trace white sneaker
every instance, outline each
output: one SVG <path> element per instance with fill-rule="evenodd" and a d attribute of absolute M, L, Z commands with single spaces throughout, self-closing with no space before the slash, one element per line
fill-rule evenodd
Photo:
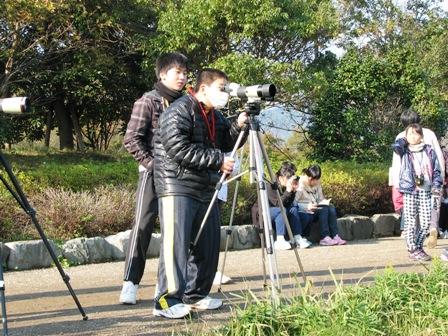
<path fill-rule="evenodd" d="M 224 274 L 222 274 L 222 281 L 221 278 L 221 272 L 217 271 L 214 278 L 213 284 L 216 285 L 222 284 L 226 284 L 232 281 L 232 279 Z"/>
<path fill-rule="evenodd" d="M 302 249 L 304 249 L 309 247 L 313 244 L 310 241 L 300 235 L 295 235 L 294 238 L 298 246 Z"/>
<path fill-rule="evenodd" d="M 448 230 L 445 230 L 442 237 L 444 238 L 442 239 L 448 239 Z"/>
<path fill-rule="evenodd" d="M 291 248 L 291 247 L 290 243 L 285 240 L 283 236 L 277 236 L 277 239 L 274 243 L 274 248 L 277 250 L 290 250 Z"/>
<path fill-rule="evenodd" d="M 135 305 L 136 304 L 136 300 L 138 285 L 134 285 L 132 281 L 124 281 L 123 285 L 119 300 L 120 303 L 123 304 Z"/>
<path fill-rule="evenodd" d="M 189 304 L 190 308 L 201 310 L 213 310 L 217 309 L 223 305 L 223 303 L 221 299 L 213 298 L 209 296 L 206 296 L 206 297 L 197 302 L 193 304 Z"/>
<path fill-rule="evenodd" d="M 154 308 L 153 311 L 153 315 L 155 316 L 159 316 L 168 318 L 173 319 L 179 319 L 184 317 L 190 314 L 191 308 L 187 305 L 182 303 L 178 303 L 166 309 L 160 309 Z"/>

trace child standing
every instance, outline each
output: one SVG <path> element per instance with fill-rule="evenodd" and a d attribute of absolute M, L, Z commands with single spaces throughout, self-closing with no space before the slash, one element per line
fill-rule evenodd
<path fill-rule="evenodd" d="M 437 201 L 432 203 L 431 199 L 440 197 L 441 189 L 443 183 L 438 160 L 434 151 L 430 145 L 424 144 L 422 127 L 418 124 L 410 124 L 405 131 L 405 138 L 401 138 L 396 141 L 393 146 L 395 151 L 401 158 L 401 163 L 399 179 L 399 190 L 403 195 L 404 204 L 403 213 L 406 230 L 406 241 L 409 253 L 409 259 L 417 261 L 426 261 L 432 259 L 423 249 L 423 243 L 425 238 L 428 233 L 431 220 L 431 204 L 439 204 Z"/>

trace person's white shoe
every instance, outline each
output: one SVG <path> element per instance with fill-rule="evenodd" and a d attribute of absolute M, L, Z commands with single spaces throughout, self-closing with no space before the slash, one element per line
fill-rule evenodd
<path fill-rule="evenodd" d="M 222 274 L 222 280 L 221 277 L 221 272 L 217 271 L 214 278 L 213 284 L 216 285 L 222 284 L 226 284 L 232 281 L 232 279 L 224 274 Z"/>
<path fill-rule="evenodd" d="M 223 305 L 223 303 L 221 299 L 213 298 L 209 296 L 206 296 L 206 297 L 197 302 L 193 304 L 189 304 L 190 308 L 196 309 L 199 310 L 213 310 L 217 309 Z"/>
<path fill-rule="evenodd" d="M 443 239 L 448 239 L 448 230 L 445 230 L 443 234 Z"/>
<path fill-rule="evenodd" d="M 171 319 L 179 319 L 184 317 L 190 314 L 191 309 L 190 309 L 189 305 L 184 304 L 182 303 L 178 303 L 166 309 L 160 309 L 154 308 L 153 310 L 153 314 L 154 316 L 158 316 L 165 317 Z"/>
<path fill-rule="evenodd" d="M 291 247 L 290 243 L 285 240 L 283 236 L 277 236 L 277 239 L 274 243 L 274 248 L 277 250 L 290 250 L 291 248 Z"/>
<path fill-rule="evenodd" d="M 131 281 L 124 281 L 119 300 L 120 303 L 123 304 L 135 305 L 136 301 L 138 285 L 136 285 Z"/>
<path fill-rule="evenodd" d="M 309 247 L 313 244 L 310 241 L 300 235 L 297 235 L 293 237 L 295 240 L 297 245 L 302 249 L 304 249 Z"/>

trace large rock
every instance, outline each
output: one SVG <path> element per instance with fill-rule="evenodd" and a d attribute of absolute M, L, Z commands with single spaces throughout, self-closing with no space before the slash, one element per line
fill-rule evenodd
<path fill-rule="evenodd" d="M 34 240 L 32 241 L 22 241 L 6 243 L 5 245 L 10 249 L 10 252 L 7 264 L 9 269 L 22 270 L 36 268 L 49 267 L 54 262 L 42 240 Z M 61 251 L 51 240 L 49 243 L 56 256 L 59 256 Z"/>
<path fill-rule="evenodd" d="M 345 240 L 350 241 L 354 239 L 353 230 L 353 221 L 348 217 L 337 218 L 337 224 L 340 237 Z"/>
<path fill-rule="evenodd" d="M 228 226 L 222 226 L 220 230 L 220 249 L 221 251 L 225 251 L 226 243 L 227 238 L 229 238 L 228 246 L 228 250 L 231 250 L 233 247 L 233 242 L 234 238 L 233 231 L 235 230 L 235 226 L 230 227 Z"/>
<path fill-rule="evenodd" d="M 95 263 L 113 260 L 113 255 L 114 253 L 112 245 L 108 243 L 106 239 L 102 237 L 95 237 L 91 238 L 85 238 L 85 242 L 87 246 L 88 254 L 88 263 Z"/>
<path fill-rule="evenodd" d="M 111 254 L 112 259 L 117 260 L 124 260 L 128 246 L 131 232 L 131 230 L 126 230 L 128 231 L 121 232 L 117 234 L 109 236 L 105 238 L 107 242 L 111 245 L 111 250 L 112 256 Z"/>
<path fill-rule="evenodd" d="M 395 235 L 397 225 L 399 229 L 400 220 L 400 216 L 397 214 L 376 214 L 371 217 L 374 224 L 374 237 L 387 237 Z"/>
<path fill-rule="evenodd" d="M 101 237 L 96 237 L 92 238 L 78 238 L 67 241 L 63 246 L 63 255 L 70 263 L 74 264 L 78 264 L 93 263 L 107 261 L 112 260 L 115 252 L 113 246 L 107 242 L 105 238 Z"/>
<path fill-rule="evenodd" d="M 347 215 L 337 220 L 338 228 L 340 236 L 344 239 L 348 240 L 352 240 L 367 239 L 372 238 L 373 234 L 373 229 L 374 225 L 370 217 L 365 216 L 351 215 Z"/>
<path fill-rule="evenodd" d="M 10 249 L 5 245 L 2 243 L 0 243 L 0 265 L 4 267 L 7 266 L 7 261 L 10 253 Z"/>
<path fill-rule="evenodd" d="M 161 235 L 160 233 L 153 233 L 151 239 L 150 243 L 146 256 L 149 257 L 158 257 L 160 253 L 161 241 L 162 240 Z"/>
<path fill-rule="evenodd" d="M 393 214 L 396 216 L 397 220 L 395 224 L 394 231 L 394 235 L 399 236 L 400 236 L 402 231 L 400 225 L 401 225 L 401 221 L 402 219 L 401 215 L 397 214 Z"/>
<path fill-rule="evenodd" d="M 233 250 L 239 250 L 248 249 L 260 246 L 260 240 L 257 232 L 253 225 L 243 225 L 241 226 L 235 226 L 235 229 L 233 231 Z"/>
<path fill-rule="evenodd" d="M 88 263 L 89 259 L 89 254 L 87 246 L 85 242 L 85 238 L 76 238 L 66 242 L 62 247 L 63 253 L 63 257 L 67 259 L 70 263 L 75 265 L 84 264 Z"/>

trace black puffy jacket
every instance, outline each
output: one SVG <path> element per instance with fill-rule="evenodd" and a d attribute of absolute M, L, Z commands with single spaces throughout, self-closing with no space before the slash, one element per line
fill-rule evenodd
<path fill-rule="evenodd" d="M 154 172 L 156 192 L 159 197 L 171 195 L 185 195 L 203 201 L 209 201 L 212 197 L 216 183 L 220 180 L 220 174 L 219 170 L 224 160 L 224 153 L 232 151 L 241 130 L 236 121 L 231 124 L 219 111 L 214 111 L 216 136 L 215 145 L 210 141 L 206 124 L 202 117 L 199 103 L 191 94 L 180 98 L 170 105 L 160 118 L 155 141 L 155 161 Z"/>

